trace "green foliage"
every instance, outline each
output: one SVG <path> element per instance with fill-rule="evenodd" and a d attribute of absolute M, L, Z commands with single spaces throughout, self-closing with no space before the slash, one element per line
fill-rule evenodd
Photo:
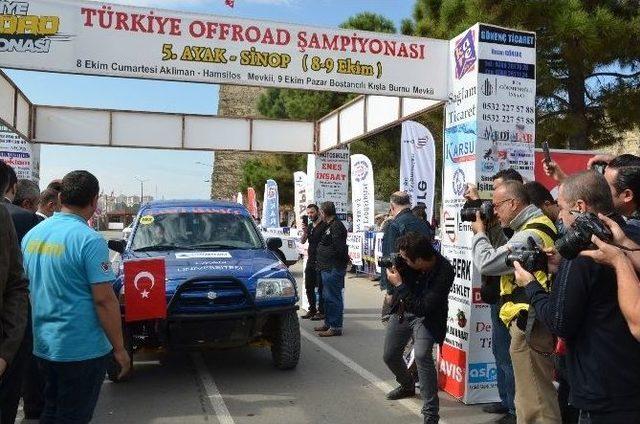
<path fill-rule="evenodd" d="M 450 39 L 477 22 L 482 22 L 537 32 L 537 139 L 550 141 L 552 145 L 580 149 L 609 145 L 620 141 L 622 132 L 637 127 L 640 122 L 640 10 L 637 0 L 606 0 L 602 1 L 584 0 L 417 0 L 414 8 L 413 19 L 403 21 L 401 29 L 404 34 Z"/>

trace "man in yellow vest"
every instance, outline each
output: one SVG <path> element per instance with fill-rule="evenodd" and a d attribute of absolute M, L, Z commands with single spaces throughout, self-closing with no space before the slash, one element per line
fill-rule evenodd
<path fill-rule="evenodd" d="M 551 358 L 545 354 L 553 351 L 553 339 L 548 332 L 535 332 L 536 340 L 530 338 L 528 343 L 525 332 L 527 325 L 529 306 L 528 299 L 525 292 L 515 284 L 514 269 L 506 264 L 506 258 L 510 252 L 528 246 L 528 239 L 532 237 L 538 246 L 547 248 L 552 247 L 556 234 L 555 225 L 535 206 L 530 204 L 530 200 L 523 183 L 508 181 L 496 188 L 492 198 L 495 214 L 502 228 L 510 228 L 514 233 L 505 246 L 496 249 L 492 247 L 479 213 L 472 225 L 474 236 L 472 244 L 474 263 L 482 275 L 501 276 L 500 287 L 500 318 L 509 329 L 511 336 L 510 352 L 514 371 L 516 391 L 515 400 L 517 420 L 518 424 L 560 423 L 561 419 L 555 388 L 552 383 L 553 365 Z M 549 289 L 546 272 L 540 271 L 535 275 L 548 292 Z M 537 347 L 532 348 L 529 342 Z"/>

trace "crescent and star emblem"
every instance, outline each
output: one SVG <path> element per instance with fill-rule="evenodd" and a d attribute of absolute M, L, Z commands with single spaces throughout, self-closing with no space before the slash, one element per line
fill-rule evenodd
<path fill-rule="evenodd" d="M 134 279 L 134 285 L 135 289 L 141 293 L 142 298 L 149 298 L 150 290 L 152 290 L 155 284 L 155 278 L 153 274 L 147 271 L 142 271 L 137 274 Z M 151 282 L 151 284 L 148 290 L 145 287 L 141 292 L 138 286 L 139 281 L 146 278 Z"/>

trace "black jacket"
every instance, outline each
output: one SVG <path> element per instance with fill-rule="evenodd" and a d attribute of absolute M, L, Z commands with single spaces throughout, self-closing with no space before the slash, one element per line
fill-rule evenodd
<path fill-rule="evenodd" d="M 315 266 L 315 263 L 317 255 L 317 249 L 327 225 L 325 221 L 318 219 L 317 224 L 311 223 L 309 224 L 308 237 L 308 262 Z"/>
<path fill-rule="evenodd" d="M 347 237 L 347 230 L 341 221 L 336 218 L 325 226 L 322 232 L 318 232 L 321 236 L 317 251 L 317 270 L 329 270 L 333 268 L 340 268 L 344 269 L 349 261 L 348 252 L 346 241 Z"/>
<path fill-rule="evenodd" d="M 23 236 L 40 222 L 36 214 L 22 208 L 11 203 L 5 198 L 3 200 L 3 204 L 10 215 L 13 222 L 18 240 L 20 246 Z"/>
<path fill-rule="evenodd" d="M 448 313 L 448 296 L 455 277 L 455 271 L 450 262 L 440 254 L 436 252 L 436 262 L 433 269 L 427 273 L 415 275 L 416 281 L 404 281 L 400 286 L 396 287 L 392 303 L 392 312 L 397 313 L 410 313 L 418 317 L 424 317 L 424 325 L 431 333 L 437 343 L 441 344 L 445 338 Z"/>
<path fill-rule="evenodd" d="M 566 361 L 570 387 L 570 402 L 577 408 L 592 411 L 607 411 L 640 410 L 640 344 L 632 335 L 618 305 L 616 275 L 611 268 L 598 264 L 588 258 L 579 257 L 571 261 L 563 260 L 550 292 L 546 292 L 538 282 L 534 281 L 528 284 L 526 291 L 538 319 L 545 323 L 552 333 L 565 338 L 567 345 Z"/>
<path fill-rule="evenodd" d="M 396 215 L 394 219 L 389 223 L 385 229 L 382 244 L 382 255 L 386 256 L 397 251 L 396 246 L 397 239 L 409 232 L 416 232 L 428 236 L 432 239 L 432 232 L 429 226 L 424 221 L 413 215 L 410 209 L 407 208 Z M 386 269 L 382 268 L 380 286 L 381 290 L 389 289 L 386 273 Z"/>

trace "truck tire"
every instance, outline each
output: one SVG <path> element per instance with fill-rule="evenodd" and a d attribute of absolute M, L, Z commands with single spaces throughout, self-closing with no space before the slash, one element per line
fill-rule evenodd
<path fill-rule="evenodd" d="M 114 383 L 118 383 L 126 381 L 130 379 L 133 371 L 133 338 L 130 330 L 126 324 L 123 324 L 123 336 L 124 346 L 128 353 L 131 361 L 130 364 L 130 369 L 128 373 L 121 378 L 117 378 L 120 371 L 120 367 L 115 360 L 112 354 L 109 363 L 107 367 L 107 378 Z"/>
<path fill-rule="evenodd" d="M 295 311 L 291 311 L 286 314 L 279 317 L 277 321 L 275 330 L 272 339 L 272 344 L 271 349 L 273 361 L 276 368 L 283 370 L 287 370 L 295 368 L 298 363 L 300 355 L 300 330 L 298 317 Z"/>

